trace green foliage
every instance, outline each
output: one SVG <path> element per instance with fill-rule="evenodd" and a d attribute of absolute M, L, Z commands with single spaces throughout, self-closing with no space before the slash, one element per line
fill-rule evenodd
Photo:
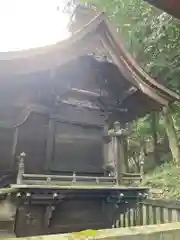
<path fill-rule="evenodd" d="M 171 89 L 180 92 L 180 40 L 180 21 L 156 8 L 155 8 L 141 0 L 92 0 L 102 12 L 103 10 L 109 18 L 117 27 L 127 49 L 133 56 L 139 64 L 144 70 L 158 81 L 161 82 Z M 142 151 L 143 141 L 146 146 L 146 143 L 151 141 L 152 139 L 151 117 L 149 115 L 142 119 L 141 119 L 134 123 L 134 129 L 129 141 L 131 152 L 135 151 L 137 156 Z M 175 124 L 175 128 L 178 134 L 180 140 L 180 104 L 175 104 L 173 118 Z M 158 135 L 158 139 L 161 143 L 166 136 L 163 126 L 164 123 L 161 114 L 156 129 Z"/>
<path fill-rule="evenodd" d="M 148 186 L 154 188 L 160 189 L 163 190 L 162 197 L 163 198 L 173 198 L 180 199 L 180 177 L 179 179 L 180 173 L 180 167 L 174 165 L 170 163 L 167 163 L 163 165 L 159 167 L 158 167 L 152 172 L 145 176 L 144 181 L 143 179 L 142 185 Z"/>

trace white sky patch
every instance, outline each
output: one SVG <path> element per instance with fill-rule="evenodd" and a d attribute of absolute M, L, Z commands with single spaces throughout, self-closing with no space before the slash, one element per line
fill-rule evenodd
<path fill-rule="evenodd" d="M 62 12 L 63 7 L 67 0 L 0 0 L 0 51 L 2 52 L 33 48 L 47 45 L 55 43 L 68 37 L 69 35 L 67 28 L 69 17 L 68 15 Z M 58 6 L 59 10 L 56 10 Z"/>

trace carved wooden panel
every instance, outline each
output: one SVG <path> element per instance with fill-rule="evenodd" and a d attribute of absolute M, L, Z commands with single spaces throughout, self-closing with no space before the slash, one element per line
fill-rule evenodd
<path fill-rule="evenodd" d="M 44 217 L 45 211 L 45 207 L 43 206 L 29 205 L 26 205 L 22 206 L 17 209 L 15 227 L 15 231 L 16 237 L 20 237 L 31 236 L 39 235 L 43 234 L 44 230 L 44 221 L 45 221 Z"/>

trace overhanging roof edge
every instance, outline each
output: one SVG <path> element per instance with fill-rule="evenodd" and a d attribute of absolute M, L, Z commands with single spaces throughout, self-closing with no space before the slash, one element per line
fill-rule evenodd
<path fill-rule="evenodd" d="M 11 63 L 14 71 L 17 69 L 24 71 L 24 69 L 29 67 L 29 71 L 32 71 L 33 67 L 36 71 L 38 68 L 38 63 L 41 68 L 39 69 L 57 67 L 70 60 L 83 54 L 88 53 L 88 50 L 84 47 L 87 45 L 87 41 L 82 44 L 80 49 L 75 49 L 76 44 L 89 34 L 89 35 L 98 34 L 98 27 L 104 26 L 104 31 L 110 36 L 111 40 L 114 44 L 117 49 L 116 55 L 120 54 L 126 64 L 124 66 L 125 70 L 130 72 L 132 75 L 137 76 L 137 80 L 134 76 L 133 78 L 136 83 L 140 79 L 140 83 L 146 88 L 147 84 L 154 93 L 152 94 L 157 95 L 157 102 L 159 102 L 158 97 L 164 99 L 164 101 L 168 102 L 176 100 L 180 100 L 180 96 L 174 92 L 168 89 L 164 86 L 158 83 L 142 70 L 129 53 L 125 49 L 122 42 L 118 36 L 112 25 L 105 19 L 104 13 L 100 13 L 99 15 L 94 18 L 87 24 L 82 28 L 76 32 L 73 36 L 68 39 L 54 45 L 49 46 L 31 50 L 22 51 L 18 52 L 0 53 L 0 76 L 4 70 L 8 72 L 9 64 Z M 24 65 L 23 67 L 24 60 L 30 60 Z M 146 90 L 147 95 L 152 98 Z M 20 61 L 18 65 L 18 60 Z M 126 78 L 126 80 L 130 80 Z M 160 102 L 162 104 L 163 101 Z"/>
<path fill-rule="evenodd" d="M 160 91 L 161 95 L 162 95 L 166 96 L 168 101 L 170 100 L 175 101 L 179 101 L 180 99 L 180 95 L 169 89 L 156 81 L 151 77 L 137 64 L 135 60 L 129 53 L 125 48 L 120 38 L 114 28 L 112 24 L 111 24 L 106 20 L 105 16 L 102 17 L 104 18 L 103 22 L 105 29 L 106 32 L 108 32 L 108 34 L 112 36 L 112 38 L 115 42 L 118 49 L 124 61 L 127 65 L 132 73 L 137 76 L 138 76 L 139 79 L 141 79 L 141 83 L 142 85 L 144 81 L 145 86 L 147 83 L 149 86 L 150 87 L 156 91 Z"/>

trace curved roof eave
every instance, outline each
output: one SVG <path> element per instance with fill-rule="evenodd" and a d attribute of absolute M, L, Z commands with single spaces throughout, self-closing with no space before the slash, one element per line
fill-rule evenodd
<path fill-rule="evenodd" d="M 129 73 L 129 75 L 139 88 L 139 89 L 151 98 L 155 100 L 163 105 L 167 105 L 170 102 L 180 100 L 180 95 L 167 88 L 161 84 L 159 83 L 147 74 L 136 62 L 133 58 L 127 51 L 124 46 L 113 25 L 108 22 L 104 20 L 103 23 L 104 23 L 104 27 L 101 31 L 105 34 L 109 42 L 110 47 L 113 51 L 113 46 L 114 48 L 114 53 L 115 57 L 117 60 L 117 64 L 121 70 L 122 66 L 125 70 L 125 71 Z M 127 78 L 128 81 L 131 80 Z M 102 28 L 102 23 L 101 26 Z"/>
<path fill-rule="evenodd" d="M 18 74 L 24 74 L 46 70 L 52 70 L 80 56 L 91 53 L 94 49 L 94 45 L 91 39 L 98 36 L 112 56 L 119 69 L 127 80 L 136 86 L 145 94 L 152 99 L 155 100 L 162 105 L 168 105 L 168 103 L 176 100 L 180 100 L 180 96 L 174 92 L 168 89 L 153 79 L 141 69 L 131 56 L 125 49 L 122 42 L 117 35 L 116 31 L 113 28 L 105 19 L 104 14 L 101 13 L 93 19 L 90 22 L 68 39 L 56 44 L 40 48 L 21 51 L 4 53 L 0 53 L 0 76 Z"/>
<path fill-rule="evenodd" d="M 98 25 L 101 21 L 101 18 L 98 16 L 91 21 L 93 24 L 90 23 L 71 37 L 65 40 L 52 45 L 31 49 L 18 51 L 8 52 L 0 52 L 0 76 L 2 75 L 25 74 L 33 72 L 41 71 L 56 68 L 79 56 L 83 54 L 89 54 L 89 48 L 90 42 L 88 42 L 88 47 L 86 43 L 82 44 L 85 36 L 93 35 L 94 31 Z"/>

